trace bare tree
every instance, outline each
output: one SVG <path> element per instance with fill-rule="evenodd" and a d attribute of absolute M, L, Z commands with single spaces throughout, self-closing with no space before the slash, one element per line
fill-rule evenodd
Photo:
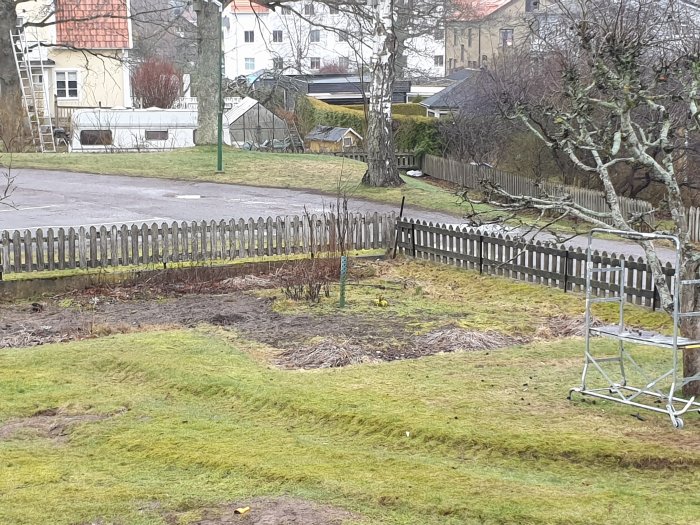
<path fill-rule="evenodd" d="M 368 106 L 368 125 L 366 141 L 368 156 L 368 171 L 363 179 L 364 183 L 373 186 L 397 186 L 403 183 L 399 175 L 395 155 L 395 146 L 392 128 L 392 113 L 391 106 L 394 83 L 396 76 L 396 62 L 399 50 L 399 40 L 395 29 L 399 13 L 399 2 L 395 0 L 375 0 L 369 3 L 359 0 L 342 1 L 338 0 L 326 0 L 321 3 L 355 16 L 359 22 L 369 27 L 373 49 L 368 70 L 371 76 Z M 214 84 L 212 77 L 217 59 L 212 56 L 216 51 L 211 43 L 212 35 L 217 34 L 220 21 L 214 17 L 215 6 L 205 1 L 199 13 L 197 25 L 200 47 L 196 90 L 209 100 L 216 100 L 210 87 Z M 210 136 L 209 130 L 215 129 L 214 122 L 217 107 L 200 103 L 199 142 L 207 141 Z M 255 0 L 255 3 L 274 9 L 296 5 L 299 0 Z M 231 0 L 224 0 L 224 8 Z"/>
<path fill-rule="evenodd" d="M 498 188 L 490 188 L 510 207 L 559 208 L 567 214 L 604 228 L 609 222 L 616 228 L 633 233 L 635 224 L 646 217 L 624 217 L 611 173 L 616 166 L 642 167 L 650 179 L 664 188 L 665 200 L 673 222 L 673 231 L 682 241 L 682 265 L 677 269 L 683 279 L 697 279 L 700 266 L 700 254 L 690 240 L 681 188 L 688 177 L 685 155 L 687 148 L 700 134 L 700 15 L 698 7 L 682 0 L 556 0 L 536 23 L 539 53 L 517 56 L 506 54 L 490 68 L 489 93 L 509 119 L 518 121 L 550 148 L 563 152 L 578 169 L 598 178 L 610 209 L 608 213 L 595 212 L 565 199 L 543 195 L 536 198 L 510 195 Z M 672 299 L 655 246 L 650 242 L 641 242 L 664 308 L 672 310 Z M 680 303 L 685 310 L 700 310 L 700 286 L 685 286 Z M 686 378 L 700 374 L 700 349 L 685 351 L 684 364 Z M 680 329 L 685 336 L 700 340 L 700 317 L 689 317 L 682 321 Z M 694 380 L 684 386 L 686 394 L 700 394 L 700 381 Z"/>

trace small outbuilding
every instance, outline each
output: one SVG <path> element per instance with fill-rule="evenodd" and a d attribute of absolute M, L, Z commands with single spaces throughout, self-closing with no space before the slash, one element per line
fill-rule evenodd
<path fill-rule="evenodd" d="M 348 151 L 356 151 L 361 149 L 363 138 L 351 128 L 336 127 L 328 126 L 316 126 L 312 131 L 307 134 L 304 140 L 307 151 L 315 153 L 332 153 Z"/>
<path fill-rule="evenodd" d="M 286 121 L 265 107 L 253 98 L 246 97 L 225 113 L 225 119 L 229 124 L 230 141 L 233 146 L 246 149 L 260 149 L 287 150 L 291 143 L 290 132 Z"/>

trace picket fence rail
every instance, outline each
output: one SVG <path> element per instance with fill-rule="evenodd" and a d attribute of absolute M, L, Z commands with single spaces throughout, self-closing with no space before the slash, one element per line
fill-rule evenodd
<path fill-rule="evenodd" d="M 696 242 L 700 242 L 700 207 L 690 207 L 687 211 L 688 228 L 690 235 L 691 241 Z"/>
<path fill-rule="evenodd" d="M 567 291 L 585 292 L 586 252 L 580 248 L 567 247 L 538 242 L 524 242 L 506 235 L 486 235 L 474 229 L 454 227 L 410 220 L 402 220 L 397 223 L 397 245 L 400 253 L 420 259 L 425 259 L 463 268 L 477 270 L 481 273 L 506 277 L 557 288 Z M 592 256 L 594 267 L 619 266 L 624 259 L 625 269 L 625 293 L 627 302 L 656 308 L 659 300 L 650 270 L 643 258 L 626 257 L 595 251 Z M 597 273 L 591 283 L 593 295 L 606 296 L 619 293 L 620 272 Z M 670 287 L 675 270 L 668 262 L 663 269 Z"/>
<path fill-rule="evenodd" d="M 498 185 L 510 194 L 536 197 L 545 194 L 556 196 L 562 196 L 569 195 L 573 202 L 596 212 L 610 212 L 604 192 L 546 182 L 539 183 L 532 179 L 481 165 L 470 164 L 455 160 L 429 155 L 424 155 L 422 163 L 422 171 L 432 177 L 451 182 L 461 187 L 479 189 L 482 180 L 486 180 Z M 627 218 L 645 213 L 649 213 L 653 208 L 649 202 L 620 196 L 619 200 L 623 215 Z M 653 224 L 653 214 L 645 217 L 648 222 Z"/>
<path fill-rule="evenodd" d="M 347 250 L 386 249 L 393 246 L 396 219 L 393 214 L 350 214 L 340 219 L 330 213 L 320 215 L 249 219 L 151 224 L 69 228 L 41 230 L 3 231 L 0 235 L 0 266 L 3 274 L 57 270 L 155 265 L 184 262 L 201 262 L 270 256 L 331 252 L 339 252 L 342 246 Z"/>

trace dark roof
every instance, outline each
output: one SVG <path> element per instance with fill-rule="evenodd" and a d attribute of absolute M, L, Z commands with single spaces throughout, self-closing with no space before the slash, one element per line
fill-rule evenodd
<path fill-rule="evenodd" d="M 477 70 L 471 69 L 461 68 L 463 69 L 458 69 L 451 72 L 446 78 L 453 80 L 463 80 L 470 77 L 477 72 L 475 71 Z"/>
<path fill-rule="evenodd" d="M 359 136 L 352 128 L 347 128 L 327 126 L 323 126 L 319 125 L 312 129 L 305 137 L 306 140 L 318 140 L 328 142 L 339 142 L 347 133 L 349 131 Z"/>
<path fill-rule="evenodd" d="M 455 109 L 459 107 L 460 103 L 473 88 L 472 80 L 478 75 L 469 75 L 469 76 L 457 82 L 420 102 L 421 105 L 430 109 Z M 474 73 L 478 73 L 478 71 L 470 70 Z"/>

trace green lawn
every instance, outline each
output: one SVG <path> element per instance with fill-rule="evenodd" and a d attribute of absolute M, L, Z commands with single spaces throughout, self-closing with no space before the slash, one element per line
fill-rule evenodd
<path fill-rule="evenodd" d="M 404 195 L 408 205 L 455 214 L 463 214 L 464 208 L 456 195 L 415 178 L 404 177 L 406 184 L 400 188 L 370 188 L 359 185 L 366 168 L 364 163 L 326 155 L 296 154 L 282 154 L 243 151 L 228 147 L 224 149 L 225 174 L 215 174 L 216 150 L 210 146 L 157 153 L 92 154 L 80 153 L 43 154 L 27 153 L 0 156 L 0 166 L 10 164 L 18 168 L 33 168 L 104 174 L 133 175 L 191 181 L 202 181 L 282 188 L 305 189 L 336 195 L 340 184 L 343 192 L 353 197 L 393 204 L 398 208 Z"/>
<path fill-rule="evenodd" d="M 644 413 L 644 422 L 630 416 L 634 411 L 618 405 L 565 400 L 568 388 L 578 383 L 583 342 L 578 338 L 544 341 L 498 351 L 445 354 L 413 360 L 316 371 L 282 371 L 271 364 L 276 350 L 210 326 L 196 329 L 132 334 L 25 349 L 0 350 L 0 523 L 22 524 L 53 523 L 166 524 L 166 517 L 177 511 L 180 524 L 199 519 L 204 507 L 264 495 L 290 495 L 346 508 L 358 514 L 357 524 L 589 524 L 593 523 L 696 524 L 700 509 L 694 490 L 700 481 L 700 417 L 686 417 L 686 430 L 676 432 L 664 416 Z M 377 309 L 367 300 L 378 293 L 376 287 L 350 287 L 350 308 L 335 315 L 372 314 L 381 323 L 411 315 L 455 317 L 467 327 L 522 331 L 540 315 L 580 312 L 581 296 L 430 265 L 404 264 L 384 269 L 368 283 L 384 280 L 390 307 Z M 106 415 L 104 419 L 67 426 L 63 436 L 47 436 L 27 428 L 3 436 L 3 425 L 51 407 L 60 413 Z M 280 315 L 307 310 L 308 316 L 332 314 L 332 299 L 312 308 L 281 303 Z M 662 315 L 639 312 L 661 322 Z M 642 359 L 656 359 L 648 351 Z"/>

